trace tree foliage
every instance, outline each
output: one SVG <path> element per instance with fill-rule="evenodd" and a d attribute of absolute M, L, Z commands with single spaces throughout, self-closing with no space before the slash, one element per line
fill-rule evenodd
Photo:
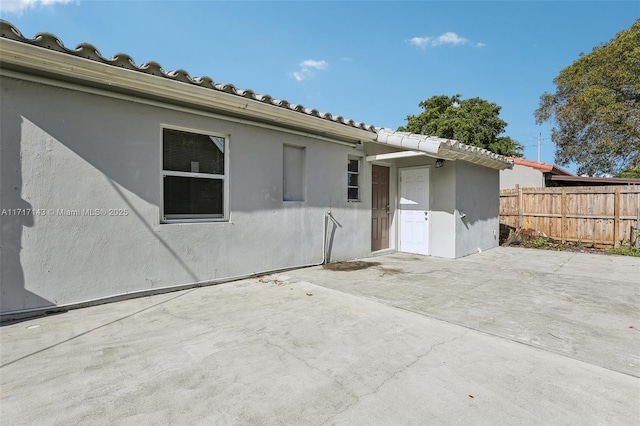
<path fill-rule="evenodd" d="M 420 102 L 419 106 L 425 110 L 420 115 L 407 115 L 407 125 L 399 127 L 398 131 L 407 131 L 412 133 L 430 135 L 450 139 L 454 139 L 466 144 L 481 147 L 503 155 L 521 157 L 523 146 L 516 141 L 507 136 L 498 136 L 505 131 L 507 123 L 499 117 L 500 106 L 480 98 L 474 98 L 462 100 L 460 95 L 449 96 L 439 95 Z"/>
<path fill-rule="evenodd" d="M 615 174 L 625 170 L 640 166 L 640 19 L 630 29 L 620 32 L 608 43 L 595 47 L 591 53 L 579 57 L 574 63 L 562 70 L 554 80 L 557 89 L 554 94 L 544 93 L 540 99 L 540 106 L 535 112 L 536 122 L 555 121 L 551 137 L 556 146 L 556 162 L 563 165 L 574 162 L 579 166 L 578 173 L 591 175 L 602 174 Z"/>
<path fill-rule="evenodd" d="M 615 175 L 615 177 L 624 178 L 640 178 L 640 166 L 636 166 L 638 167 L 632 167 L 619 173 Z"/>

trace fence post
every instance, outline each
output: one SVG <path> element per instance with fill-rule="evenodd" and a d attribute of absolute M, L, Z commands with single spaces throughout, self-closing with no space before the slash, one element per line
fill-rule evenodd
<path fill-rule="evenodd" d="M 637 213 L 637 217 L 635 231 L 635 242 L 636 248 L 640 250 L 640 208 L 638 208 Z"/>
<path fill-rule="evenodd" d="M 566 221 L 566 188 L 562 187 L 561 200 L 561 222 L 560 224 L 561 230 L 560 229 L 561 234 L 561 242 L 564 244 L 566 241 L 565 231 Z"/>
<path fill-rule="evenodd" d="M 518 196 L 517 200 L 518 206 L 518 229 L 521 229 L 523 226 L 523 198 L 522 189 L 518 186 L 520 185 L 516 184 L 516 189 L 518 192 Z"/>
<path fill-rule="evenodd" d="M 614 248 L 618 248 L 619 246 L 620 219 L 620 189 L 616 187 L 614 197 L 614 230 L 613 234 L 614 238 Z"/>

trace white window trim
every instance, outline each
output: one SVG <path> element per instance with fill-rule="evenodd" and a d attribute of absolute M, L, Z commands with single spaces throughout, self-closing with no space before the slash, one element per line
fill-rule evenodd
<path fill-rule="evenodd" d="M 160 199 L 159 208 L 161 224 L 199 223 L 222 222 L 230 222 L 229 172 L 230 168 L 229 157 L 230 159 L 230 135 L 203 130 L 195 128 L 184 127 L 161 123 L 159 133 L 159 143 Z M 163 129 L 176 130 L 210 136 L 220 137 L 225 139 L 224 156 L 224 175 L 213 174 L 171 171 L 165 171 L 163 168 Z M 164 176 L 174 176 L 223 180 L 223 213 L 221 217 L 212 217 L 209 215 L 184 215 L 180 218 L 167 218 L 164 213 Z"/>
<path fill-rule="evenodd" d="M 361 195 L 362 183 L 361 175 L 362 177 L 362 158 L 360 157 L 349 156 L 347 163 L 347 202 L 361 202 L 362 199 Z M 357 160 L 358 164 L 358 172 L 353 172 L 349 171 L 348 166 L 350 160 Z M 348 185 L 349 181 L 348 176 L 352 174 L 358 175 L 358 186 Z M 348 190 L 354 188 L 358 188 L 358 199 L 353 199 L 349 198 Z"/>

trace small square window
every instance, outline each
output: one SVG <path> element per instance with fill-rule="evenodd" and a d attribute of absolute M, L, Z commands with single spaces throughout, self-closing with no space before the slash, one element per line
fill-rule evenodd
<path fill-rule="evenodd" d="M 359 192 L 359 185 L 360 163 L 360 159 L 348 159 L 347 176 L 347 185 L 348 201 L 360 201 Z"/>

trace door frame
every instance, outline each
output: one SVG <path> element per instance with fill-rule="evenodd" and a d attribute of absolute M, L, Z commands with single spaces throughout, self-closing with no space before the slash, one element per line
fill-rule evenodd
<path fill-rule="evenodd" d="M 432 200 L 432 165 L 422 165 L 420 166 L 401 167 L 397 168 L 397 180 L 396 201 L 395 206 L 398 213 L 398 219 L 396 222 L 396 228 L 394 231 L 396 234 L 396 250 L 401 253 L 401 226 L 402 226 L 400 217 L 401 215 L 400 201 L 402 192 L 402 188 L 401 175 L 403 170 L 420 169 L 427 169 L 429 186 L 428 191 L 428 211 L 429 219 L 427 225 L 428 228 L 427 255 L 431 255 L 432 249 L 432 216 L 431 212 Z"/>
<path fill-rule="evenodd" d="M 381 162 L 371 162 L 370 173 L 371 179 L 370 183 L 371 195 L 371 200 L 373 201 L 373 166 L 383 167 L 388 169 L 388 177 L 387 196 L 389 208 L 387 229 L 388 237 L 388 247 L 377 250 L 373 250 L 373 247 L 369 246 L 372 253 L 395 249 L 394 245 L 395 241 L 395 234 L 394 236 L 395 228 L 393 218 L 395 210 L 395 199 L 391 198 L 396 194 L 393 194 L 394 190 L 394 174 L 395 168 L 392 164 Z M 372 205 L 370 208 L 371 218 L 373 217 Z M 371 234 L 369 239 L 371 244 L 373 236 Z"/>

